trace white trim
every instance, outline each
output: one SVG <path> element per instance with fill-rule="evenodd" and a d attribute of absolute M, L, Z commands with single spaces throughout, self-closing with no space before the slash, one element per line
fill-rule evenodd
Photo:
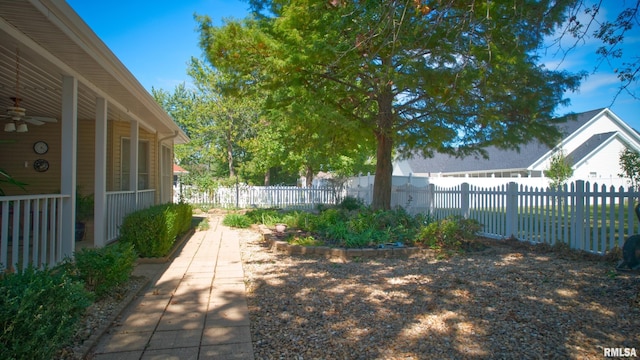
<path fill-rule="evenodd" d="M 61 190 L 62 194 L 70 194 L 70 198 L 63 200 L 62 215 L 62 257 L 72 257 L 75 250 L 75 212 L 76 190 L 77 162 L 77 107 L 78 83 L 76 78 L 69 76 L 63 76 L 62 83 L 62 90 L 61 129 L 62 133 L 61 156 L 62 161 L 61 166 Z"/>
<path fill-rule="evenodd" d="M 107 151 L 107 113 L 108 105 L 106 99 L 102 98 L 96 98 L 95 138 L 95 158 L 94 162 L 95 166 L 94 187 L 94 247 L 102 247 L 106 245 L 106 205 Z"/>

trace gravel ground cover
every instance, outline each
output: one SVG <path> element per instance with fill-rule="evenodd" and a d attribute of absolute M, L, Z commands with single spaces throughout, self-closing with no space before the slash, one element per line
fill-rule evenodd
<path fill-rule="evenodd" d="M 251 230 L 237 230 L 240 237 L 255 359 L 565 359 L 602 359 L 604 347 L 640 349 L 640 276 L 633 274 L 616 273 L 612 263 L 564 252 L 553 252 L 548 249 L 510 241 L 483 240 L 487 249 L 443 259 L 429 252 L 402 259 L 366 259 L 347 262 L 303 255 L 290 255 L 270 250 L 260 234 Z"/>

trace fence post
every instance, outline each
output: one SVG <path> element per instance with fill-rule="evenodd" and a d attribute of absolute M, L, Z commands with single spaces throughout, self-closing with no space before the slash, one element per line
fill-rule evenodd
<path fill-rule="evenodd" d="M 584 201 L 585 183 L 582 179 L 575 181 L 574 201 L 572 220 L 572 227 L 571 242 L 570 244 L 571 248 L 584 249 L 584 225 L 585 221 L 584 206 Z"/>
<path fill-rule="evenodd" d="M 516 234 L 518 230 L 517 226 L 518 216 L 518 184 L 514 182 L 510 182 L 507 184 L 506 213 L 506 237 L 516 238 Z"/>
<path fill-rule="evenodd" d="M 427 187 L 427 195 L 426 193 L 427 199 L 426 198 L 427 204 L 426 203 L 428 214 L 431 216 L 435 216 L 435 185 L 430 183 Z"/>
<path fill-rule="evenodd" d="M 469 183 L 465 183 L 467 182 L 461 184 L 461 195 L 460 193 L 461 199 L 461 214 L 464 219 L 468 219 L 470 214 L 470 187 Z"/>

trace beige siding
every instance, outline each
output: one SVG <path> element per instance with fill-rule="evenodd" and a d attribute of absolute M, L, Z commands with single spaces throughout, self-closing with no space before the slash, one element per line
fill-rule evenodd
<path fill-rule="evenodd" d="M 61 142 L 61 128 L 60 123 L 39 126 L 29 125 L 28 133 L 7 133 L 0 130 L 0 168 L 6 171 L 16 179 L 28 184 L 25 192 L 14 186 L 3 184 L 2 189 L 9 195 L 56 193 L 60 192 Z M 95 170 L 95 122 L 90 120 L 78 120 L 77 183 L 82 194 L 93 194 Z M 117 191 L 121 189 L 121 150 L 122 138 L 130 138 L 130 123 L 121 121 L 107 121 L 107 191 Z M 158 156 L 158 136 L 141 128 L 139 132 L 140 139 L 149 142 L 149 189 L 156 189 L 156 200 L 160 202 L 160 180 Z M 34 143 L 40 140 L 47 142 L 49 146 L 48 153 L 41 155 L 36 154 L 33 149 Z M 37 159 L 46 159 L 49 163 L 49 170 L 45 172 L 37 172 L 33 167 L 33 162 Z M 169 148 L 172 152 L 173 146 L 169 144 Z"/>
<path fill-rule="evenodd" d="M 112 138 L 112 144 L 113 154 L 111 163 L 113 167 L 112 178 L 113 184 L 115 189 L 118 190 L 122 187 L 121 183 L 122 169 L 121 163 L 122 143 L 122 138 L 130 138 L 130 124 L 127 122 L 114 122 Z M 147 141 L 149 145 L 149 189 L 153 189 L 157 188 L 158 181 L 157 144 L 157 137 L 155 133 L 151 133 L 140 128 L 139 133 L 139 139 L 143 141 Z"/>
<path fill-rule="evenodd" d="M 5 184 L 0 185 L 7 195 L 18 195 L 33 194 L 56 193 L 60 191 L 60 169 L 61 165 L 60 156 L 61 138 L 59 124 L 46 124 L 39 126 L 28 124 L 29 131 L 25 133 L 19 133 L 15 132 L 9 133 L 0 130 L 0 168 L 6 171 L 16 179 L 28 184 L 25 192 L 14 186 Z M 33 162 L 38 159 L 46 159 L 49 163 L 49 170 L 45 172 L 37 172 L 33 167 Z M 47 153 L 42 155 L 36 154 L 33 148 L 34 143 L 41 140 L 47 142 L 49 149 Z"/>
<path fill-rule="evenodd" d="M 95 165 L 95 121 L 78 121 L 77 161 L 77 185 L 81 194 L 86 195 L 94 193 Z"/>

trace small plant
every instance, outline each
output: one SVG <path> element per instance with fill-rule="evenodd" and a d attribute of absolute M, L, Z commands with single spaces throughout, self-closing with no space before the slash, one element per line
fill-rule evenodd
<path fill-rule="evenodd" d="M 85 288 L 83 283 L 72 278 L 59 268 L 52 270 L 37 270 L 33 268 L 29 268 L 21 272 L 5 274 L 0 277 L 0 325 L 3 330 L 0 333 L 0 359 L 52 359 L 57 351 L 73 336 L 79 320 L 84 312 L 91 302 L 91 295 Z"/>
<path fill-rule="evenodd" d="M 128 281 L 133 270 L 138 256 L 132 243 L 116 243 L 116 244 L 100 248 L 86 248 L 81 250 L 75 254 L 75 261 L 67 265 L 69 272 L 78 279 L 84 281 L 88 289 L 94 292 L 98 298 L 101 298 L 120 285 Z"/>
<path fill-rule="evenodd" d="M 19 181 L 14 178 L 4 170 L 0 168 L 0 196 L 4 196 L 5 192 L 3 188 L 4 184 L 8 184 L 19 188 L 24 191 L 26 191 L 25 186 L 29 184 Z"/>
<path fill-rule="evenodd" d="M 324 244 L 321 240 L 315 239 L 313 236 L 309 235 L 307 236 L 290 236 L 287 240 L 290 244 L 294 245 L 309 246 L 321 246 Z"/>
<path fill-rule="evenodd" d="M 204 217 L 206 218 L 201 218 L 197 221 L 196 225 L 196 229 L 199 231 L 204 231 L 209 229 L 210 228 L 210 224 L 209 223 L 208 218 Z"/>
<path fill-rule="evenodd" d="M 83 195 L 78 192 L 76 195 L 76 222 L 82 222 L 87 221 L 93 217 L 94 211 L 94 199 L 93 194 Z"/>
<path fill-rule="evenodd" d="M 243 214 L 237 214 L 233 213 L 225 216 L 223 220 L 223 225 L 236 228 L 246 228 L 250 227 L 252 223 L 250 219 L 250 218 Z"/>

